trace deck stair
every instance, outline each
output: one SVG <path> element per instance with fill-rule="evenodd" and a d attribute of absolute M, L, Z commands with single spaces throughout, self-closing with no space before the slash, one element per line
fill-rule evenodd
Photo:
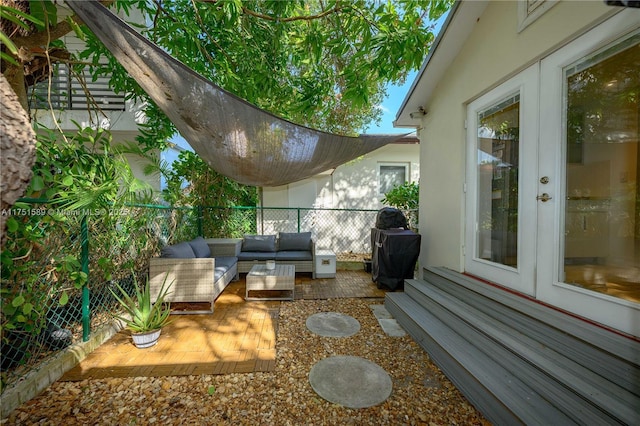
<path fill-rule="evenodd" d="M 554 425 L 579 424 L 585 425 L 640 424 L 640 342 L 628 338 L 523 297 L 444 268 L 426 268 L 422 279 L 405 281 L 404 292 L 386 293 L 385 307 L 405 329 L 429 354 L 431 358 L 470 401 L 493 423 L 499 425 L 527 424 Z"/>

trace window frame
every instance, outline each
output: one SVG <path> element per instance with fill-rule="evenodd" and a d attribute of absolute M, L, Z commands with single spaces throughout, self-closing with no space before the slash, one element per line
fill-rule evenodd
<path fill-rule="evenodd" d="M 401 185 L 407 182 L 411 182 L 410 167 L 410 162 L 379 162 L 377 165 L 377 190 L 378 196 L 383 197 L 385 196 L 385 192 L 383 192 L 382 183 L 382 171 L 384 167 L 404 167 L 404 181 L 399 185 Z"/>

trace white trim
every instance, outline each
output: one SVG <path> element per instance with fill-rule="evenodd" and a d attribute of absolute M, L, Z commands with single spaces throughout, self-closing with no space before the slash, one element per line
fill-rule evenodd
<path fill-rule="evenodd" d="M 518 34 L 558 3 L 558 0 L 518 0 Z"/>
<path fill-rule="evenodd" d="M 469 104 L 467 108 L 467 161 L 466 168 L 467 190 L 466 195 L 465 262 L 465 271 L 493 282 L 499 283 L 517 291 L 530 295 L 535 295 L 535 264 L 533 257 L 536 250 L 535 232 L 537 220 L 535 209 L 525 201 L 534 199 L 536 195 L 535 172 L 537 168 L 537 121 L 529 119 L 536 116 L 539 108 L 538 85 L 539 65 L 535 64 Z M 482 259 L 477 251 L 480 234 L 480 224 L 478 218 L 479 204 L 477 166 L 478 112 L 491 107 L 514 95 L 519 95 L 520 132 L 519 149 L 518 204 L 517 267 L 512 267 Z"/>
<path fill-rule="evenodd" d="M 396 118 L 393 123 L 395 127 L 415 127 L 419 129 L 422 120 L 415 121 L 410 118 L 409 113 L 418 110 L 420 106 L 425 107 L 442 76 L 446 74 L 450 66 L 477 24 L 478 20 L 489 3 L 489 0 L 462 1 L 458 0 L 454 4 L 434 42 L 431 46 L 428 54 L 396 114 Z"/>

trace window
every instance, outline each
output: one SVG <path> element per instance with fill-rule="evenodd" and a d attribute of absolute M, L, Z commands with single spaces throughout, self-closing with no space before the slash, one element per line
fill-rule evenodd
<path fill-rule="evenodd" d="M 409 165 L 405 163 L 381 163 L 379 166 L 379 194 L 384 195 L 385 194 L 395 187 L 403 184 L 408 181 L 408 175 Z"/>
<path fill-rule="evenodd" d="M 478 113 L 477 122 L 477 145 L 478 207 L 477 221 L 479 225 L 477 243 L 477 257 L 516 268 L 518 255 L 518 196 L 519 192 L 518 179 L 520 151 L 519 147 L 520 131 L 520 93 L 515 93 Z"/>
<path fill-rule="evenodd" d="M 640 179 L 639 168 L 640 102 L 637 95 L 640 90 L 640 77 L 637 71 L 640 52 L 640 30 L 583 58 L 564 69 L 564 78 L 566 169 L 564 227 L 564 282 L 582 288 L 635 302 L 640 301 L 640 275 L 638 243 L 640 235 Z"/>

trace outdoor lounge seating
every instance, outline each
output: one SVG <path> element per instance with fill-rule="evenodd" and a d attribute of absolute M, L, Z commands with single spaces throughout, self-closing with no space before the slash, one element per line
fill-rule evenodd
<path fill-rule="evenodd" d="M 238 256 L 238 270 L 242 273 L 248 273 L 254 265 L 265 262 L 268 260 L 274 260 L 278 263 L 284 263 L 295 266 L 295 272 L 312 272 L 312 278 L 315 278 L 315 244 L 311 236 L 311 232 L 293 233 L 285 233 L 281 232 L 276 235 L 247 235 L 243 238 L 241 250 Z"/>
<path fill-rule="evenodd" d="M 290 233 L 281 232 L 276 235 L 246 235 L 241 239 L 210 239 L 206 240 L 210 247 L 212 253 L 236 254 L 238 261 L 238 273 L 248 273 L 254 265 L 264 263 L 268 260 L 274 260 L 278 263 L 285 263 L 295 266 L 295 272 L 310 272 L 315 279 L 315 243 L 310 232 Z"/>
<path fill-rule="evenodd" d="M 193 240 L 163 247 L 159 258 L 150 258 L 149 275 L 152 300 L 155 301 L 164 282 L 171 283 L 170 294 L 164 300 L 171 302 L 209 302 L 212 310 L 204 312 L 213 312 L 215 300 L 232 280 L 238 280 L 238 258 L 234 256 L 226 256 L 212 255 L 209 245 L 201 236 Z"/>

